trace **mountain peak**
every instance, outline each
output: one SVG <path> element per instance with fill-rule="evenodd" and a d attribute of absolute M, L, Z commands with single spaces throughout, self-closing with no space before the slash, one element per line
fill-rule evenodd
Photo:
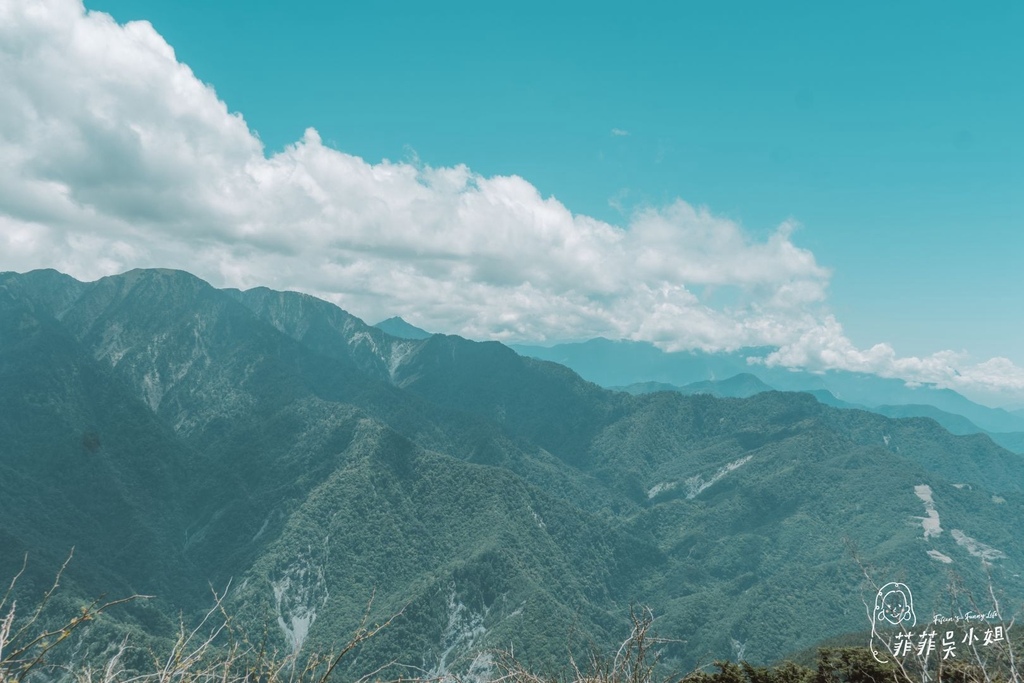
<path fill-rule="evenodd" d="M 111 276 L 110 277 L 125 279 L 146 279 L 150 280 L 159 279 L 167 279 L 188 282 L 201 282 L 208 284 L 196 275 L 183 270 L 167 268 L 135 268 L 120 274 Z"/>
<path fill-rule="evenodd" d="M 400 317 L 395 316 L 379 322 L 373 326 L 394 337 L 403 339 L 416 340 L 426 339 L 432 336 L 432 333 L 428 332 L 409 323 Z"/>

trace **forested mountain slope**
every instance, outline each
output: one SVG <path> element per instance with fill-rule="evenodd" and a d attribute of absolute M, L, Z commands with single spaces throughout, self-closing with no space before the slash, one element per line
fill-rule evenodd
<path fill-rule="evenodd" d="M 606 647 L 624 636 L 630 604 L 650 604 L 664 636 L 677 640 L 665 655 L 682 666 L 733 653 L 764 662 L 832 635 L 865 629 L 862 563 L 881 581 L 913 583 L 923 613 L 946 604 L 951 570 L 979 595 L 990 579 L 1011 605 L 1022 600 L 1024 474 L 1019 457 L 978 436 L 953 436 L 930 419 L 900 419 L 824 406 L 807 394 L 764 392 L 742 400 L 663 392 L 636 396 L 602 389 L 556 363 L 526 358 L 504 346 L 441 335 L 397 339 L 326 302 L 292 292 L 219 290 L 181 271 L 139 270 L 85 284 L 52 271 L 0 275 L 0 560 L 10 573 L 28 551 L 39 576 L 76 546 L 68 584 L 79 594 L 147 592 L 160 596 L 144 629 L 172 628 L 176 611 L 198 615 L 209 602 L 209 586 L 231 586 L 228 606 L 257 631 L 267 622 L 279 647 L 304 652 L 344 639 L 373 593 L 376 618 L 405 610 L 351 665 L 359 668 L 395 659 L 428 672 L 491 670 L 491 649 L 511 647 L 528 662 L 564 663 L 568 637 Z"/>

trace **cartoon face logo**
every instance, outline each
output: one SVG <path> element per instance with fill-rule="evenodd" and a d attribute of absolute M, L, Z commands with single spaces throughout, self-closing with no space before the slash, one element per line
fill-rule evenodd
<path fill-rule="evenodd" d="M 879 589 L 876 595 L 874 614 L 875 623 L 884 621 L 892 625 L 904 624 L 910 627 L 916 626 L 916 616 L 914 612 L 912 594 L 910 590 L 905 584 L 897 582 L 889 582 Z"/>

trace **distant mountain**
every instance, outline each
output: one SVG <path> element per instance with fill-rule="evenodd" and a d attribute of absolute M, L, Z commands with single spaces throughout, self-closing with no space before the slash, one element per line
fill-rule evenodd
<path fill-rule="evenodd" d="M 896 404 L 901 405 L 918 405 L 923 404 L 933 406 L 945 412 L 963 416 L 984 430 L 992 432 L 1024 431 L 1024 420 L 1000 408 L 990 408 L 973 402 L 953 390 L 926 386 L 914 387 L 905 386 L 900 380 L 883 380 L 879 381 L 871 376 L 861 378 L 853 373 L 835 373 L 835 378 L 828 378 L 831 385 L 841 388 L 857 381 L 877 385 L 879 389 L 867 388 L 861 393 L 847 392 L 848 395 L 861 397 L 849 399 L 872 405 Z M 880 400 L 878 395 L 886 392 L 891 400 Z"/>
<path fill-rule="evenodd" d="M 425 339 L 431 336 L 431 333 L 410 324 L 400 317 L 395 316 L 377 323 L 373 326 L 381 330 L 396 338 L 415 340 Z"/>
<path fill-rule="evenodd" d="M 837 398 L 829 391 L 825 389 L 815 389 L 804 392 L 810 394 L 823 404 L 828 406 L 845 409 L 856 409 L 860 410 L 871 411 L 869 407 L 859 404 L 850 403 Z"/>
<path fill-rule="evenodd" d="M 904 404 L 906 405 L 884 405 L 873 407 L 873 411 L 893 418 L 916 417 L 928 417 L 936 421 L 951 433 L 960 435 L 980 433 L 984 431 L 961 415 L 952 414 L 929 405 Z"/>
<path fill-rule="evenodd" d="M 1008 605 L 1024 600 L 1018 576 L 1024 569 L 1024 472 L 1019 458 L 980 435 L 954 436 L 929 418 L 899 419 L 825 406 L 807 394 L 763 390 L 747 399 L 660 392 L 636 396 L 602 389 L 562 365 L 521 356 L 503 345 L 441 335 L 415 340 L 397 338 L 319 299 L 294 292 L 219 290 L 180 270 L 138 270 L 84 284 L 53 271 L 0 274 L 0 572 L 12 576 L 26 551 L 32 559 L 29 586 L 38 587 L 74 544 L 76 556 L 61 586 L 75 598 L 143 592 L 160 596 L 146 607 L 109 614 L 125 632 L 173 636 L 180 612 L 190 622 L 209 605 L 209 587 L 232 586 L 226 604 L 236 627 L 267 634 L 271 646 L 302 654 L 327 648 L 356 624 L 373 594 L 373 621 L 402 610 L 402 616 L 346 663 L 353 675 L 394 660 L 431 675 L 493 673 L 493 650 L 511 647 L 526 664 L 564 664 L 567 641 L 608 650 L 628 635 L 630 604 L 650 604 L 665 642 L 664 660 L 681 668 L 738 652 L 762 663 L 830 637 L 865 630 L 863 563 L 877 579 L 912 584 L 920 615 L 949 608 L 950 569 L 963 589 L 983 597 L 990 581 Z M 706 389 L 746 392 L 762 388 L 754 379 L 721 373 Z"/>
<path fill-rule="evenodd" d="M 893 418 L 923 417 L 932 419 L 952 434 L 961 435 L 984 434 L 1001 447 L 1015 453 L 1024 454 L 1024 432 L 990 432 L 979 427 L 963 416 L 947 412 L 930 405 L 913 404 L 868 406 L 844 402 L 837 399 L 829 392 L 825 390 L 808 391 L 824 404 L 840 408 L 866 410 Z"/>
<path fill-rule="evenodd" d="M 839 401 L 829 392 L 821 390 L 809 392 L 824 404 L 841 408 L 867 410 L 893 418 L 926 417 L 934 420 L 944 428 L 955 435 L 985 434 L 997 444 L 1015 453 L 1024 453 L 1024 432 L 992 432 L 982 429 L 963 416 L 947 412 L 930 405 L 915 404 L 866 406 Z"/>
<path fill-rule="evenodd" d="M 626 387 L 609 387 L 636 395 L 661 391 L 675 391 L 685 395 L 706 394 L 723 398 L 746 398 L 765 391 L 775 390 L 750 373 L 742 373 L 733 377 L 722 380 L 708 380 L 692 383 L 682 387 L 664 383 L 654 382 L 646 382 L 633 384 Z"/>
<path fill-rule="evenodd" d="M 699 351 L 667 353 L 646 342 L 619 341 L 597 338 L 585 342 L 557 345 L 550 347 L 515 345 L 510 346 L 522 355 L 555 362 L 569 367 L 586 379 L 605 387 L 626 386 L 639 382 L 651 381 L 681 386 L 701 381 L 727 378 L 752 370 L 742 354 L 712 354 Z"/>
<path fill-rule="evenodd" d="M 598 338 L 586 342 L 545 347 L 531 346 L 512 346 L 520 354 L 564 364 L 591 381 L 605 387 L 626 386 L 643 382 L 657 382 L 681 386 L 701 381 L 724 379 L 743 373 L 751 374 L 775 389 L 787 391 L 827 391 L 844 404 L 868 406 L 897 405 L 928 405 L 948 413 L 964 417 L 986 432 L 1024 432 L 1024 416 L 1001 409 L 986 407 L 973 402 L 954 391 L 927 386 L 909 386 L 901 380 L 843 371 L 812 373 L 781 368 L 768 368 L 755 361 L 771 352 L 771 348 L 748 348 L 729 353 L 710 353 L 699 351 L 665 352 L 646 342 L 614 341 Z"/>
<path fill-rule="evenodd" d="M 747 398 L 766 391 L 770 391 L 774 389 L 758 379 L 755 375 L 748 373 L 741 373 L 730 378 L 722 380 L 707 380 L 690 384 L 683 387 L 683 393 L 690 394 L 704 393 L 719 397 L 740 398 Z"/>
<path fill-rule="evenodd" d="M 623 387 L 613 386 L 608 388 L 615 391 L 621 391 L 633 395 L 640 395 L 664 391 L 683 393 L 682 388 L 675 385 L 658 382 L 639 382 Z"/>
<path fill-rule="evenodd" d="M 1015 453 L 1024 453 L 1024 432 L 1007 433 L 991 432 L 982 429 L 963 416 L 945 412 L 931 405 L 894 405 L 866 406 L 839 400 L 828 390 L 819 389 L 806 391 L 823 404 L 838 408 L 864 410 L 895 418 L 922 417 L 930 418 L 952 433 L 958 435 L 985 434 L 997 444 Z M 747 372 L 722 381 L 711 380 L 690 384 L 683 387 L 657 382 L 642 382 L 623 387 L 611 387 L 636 395 L 661 391 L 674 391 L 684 394 L 706 393 L 714 396 L 743 398 L 774 389 Z"/>
<path fill-rule="evenodd" d="M 991 432 L 986 432 L 993 441 L 1002 447 L 1012 452 L 1024 455 L 1024 432 L 1013 432 L 1009 433 Z"/>

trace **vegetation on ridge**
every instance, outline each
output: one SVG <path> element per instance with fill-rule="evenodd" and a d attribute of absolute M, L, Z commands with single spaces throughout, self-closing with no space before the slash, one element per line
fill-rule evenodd
<path fill-rule="evenodd" d="M 509 649 L 530 670 L 555 671 L 564 662 L 566 634 L 606 651 L 620 642 L 630 603 L 658 606 L 662 664 L 683 672 L 700 662 L 739 656 L 757 664 L 864 626 L 861 575 L 848 559 L 844 539 L 851 540 L 876 575 L 912 585 L 922 613 L 949 611 L 945 588 L 954 572 L 976 593 L 992 581 L 1013 605 L 1024 599 L 1018 576 L 1024 571 L 1024 477 L 1019 458 L 981 437 L 954 437 L 927 419 L 893 420 L 866 412 L 833 410 L 802 394 L 767 392 L 744 400 L 660 393 L 636 397 L 603 390 L 559 365 L 523 358 L 502 345 L 438 335 L 422 340 L 395 339 L 326 302 L 295 293 L 221 291 L 181 271 L 137 271 L 82 284 L 56 273 L 0 274 L 0 575 L 15 573 L 26 550 L 34 557 L 24 585 L 43 584 L 73 545 L 77 556 L 63 583 L 70 596 L 151 594 L 158 597 L 117 611 L 109 620 L 156 642 L 175 638 L 180 620 L 195 624 L 208 607 L 207 585 L 232 587 L 223 602 L 237 624 L 267 632 L 268 646 L 283 652 L 326 652 L 358 621 L 375 590 L 374 622 L 405 608 L 402 617 L 339 666 L 346 677 L 400 658 L 433 675 L 466 673 L 490 653 Z"/>
<path fill-rule="evenodd" d="M 214 594 L 214 604 L 193 628 L 181 623 L 176 637 L 159 648 L 140 648 L 126 635 L 116 638 L 100 625 L 108 610 L 147 596 L 135 596 L 104 603 L 96 601 L 56 616 L 48 612 L 67 562 L 29 615 L 21 615 L 12 596 L 21 573 L 15 576 L 0 599 L 0 683 L 61 680 L 87 683 L 327 683 L 334 680 L 381 681 L 424 683 L 493 681 L 503 683 L 879 683 L 987 683 L 1022 680 L 1014 656 L 1015 643 L 1009 639 L 993 658 L 934 659 L 919 657 L 878 659 L 865 647 L 818 647 L 811 667 L 787 660 L 771 666 L 756 666 L 744 661 L 718 660 L 682 675 L 665 669 L 661 661 L 665 645 L 672 643 L 654 633 L 654 613 L 647 608 L 630 610 L 630 633 L 613 653 L 592 649 L 581 659 L 570 648 L 561 667 L 546 671 L 534 669 L 516 659 L 514 649 L 489 652 L 495 664 L 494 672 L 430 673 L 394 661 L 358 675 L 338 675 L 341 661 L 358 657 L 360 648 L 391 626 L 398 614 L 383 623 L 370 625 L 370 604 L 347 642 L 325 654 L 281 653 L 269 647 L 266 635 L 254 644 L 226 612 L 222 597 Z"/>

